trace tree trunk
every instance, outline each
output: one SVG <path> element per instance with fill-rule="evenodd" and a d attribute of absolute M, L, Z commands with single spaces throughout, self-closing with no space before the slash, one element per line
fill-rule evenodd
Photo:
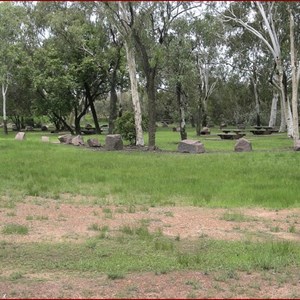
<path fill-rule="evenodd" d="M 277 91 L 274 90 L 273 93 L 273 97 L 272 101 L 270 117 L 269 122 L 269 127 L 275 127 L 276 125 L 277 109 L 277 105 L 279 96 Z"/>
<path fill-rule="evenodd" d="M 280 87 L 282 102 L 282 107 L 285 117 L 285 119 L 287 127 L 287 133 L 289 137 L 293 137 L 293 128 L 291 115 L 291 111 L 287 94 L 287 86 L 286 75 L 284 72 L 282 64 L 281 58 L 277 57 L 276 64 L 277 64 L 277 68 L 279 75 L 278 74 L 279 79 Z"/>
<path fill-rule="evenodd" d="M 176 87 L 176 92 L 177 102 L 179 107 L 180 119 L 180 132 L 181 140 L 183 140 L 187 139 L 187 134 L 185 128 L 186 123 L 185 122 L 185 107 L 183 99 L 182 87 L 180 82 L 177 82 Z"/>
<path fill-rule="evenodd" d="M 291 9 L 290 12 L 290 39 L 291 57 L 292 79 L 292 103 L 293 125 L 293 132 L 294 146 L 295 146 L 299 139 L 299 129 L 298 110 L 298 95 L 299 77 L 297 74 L 298 72 L 296 64 L 297 59 L 297 55 L 295 47 L 294 32 L 294 19 Z"/>
<path fill-rule="evenodd" d="M 136 74 L 136 66 L 133 48 L 125 41 L 125 47 L 129 73 L 131 88 L 131 93 L 134 112 L 135 123 L 136 135 L 136 145 L 139 146 L 144 146 L 144 141 L 142 125 L 142 117 L 140 104 L 138 92 L 138 86 Z"/>
<path fill-rule="evenodd" d="M 54 117 L 60 122 L 64 125 L 64 127 L 68 129 L 73 136 L 74 132 L 74 131 L 70 125 L 68 124 L 67 123 L 64 119 L 55 113 L 53 112 Z"/>
<path fill-rule="evenodd" d="M 114 130 L 114 127 L 115 121 L 117 118 L 118 117 L 117 104 L 118 99 L 117 94 L 114 83 L 111 84 L 110 95 L 110 99 L 109 118 L 109 128 L 108 130 L 109 134 L 112 134 Z"/>
<path fill-rule="evenodd" d="M 89 99 L 89 106 L 90 106 L 93 119 L 95 127 L 95 130 L 97 134 L 101 134 L 101 131 L 97 115 L 95 107 L 94 102 L 93 100 Z"/>
<path fill-rule="evenodd" d="M 202 102 L 200 98 L 198 101 L 198 102 L 196 114 L 196 135 L 199 136 L 201 135 L 201 131 L 202 127 L 201 123 L 202 115 Z"/>
<path fill-rule="evenodd" d="M 118 50 L 118 57 L 116 60 L 113 70 L 110 82 L 110 98 L 109 117 L 109 126 L 108 131 L 111 135 L 114 131 L 115 122 L 118 116 L 118 111 L 117 104 L 118 100 L 116 88 L 117 84 L 117 71 L 119 68 L 120 63 L 121 59 L 121 55 L 120 50 L 121 52 L 121 48 L 119 45 Z"/>
<path fill-rule="evenodd" d="M 251 79 L 253 86 L 255 100 L 256 118 L 256 124 L 257 126 L 261 126 L 260 115 L 260 102 L 258 92 L 257 85 L 257 81 L 256 72 L 254 68 L 253 72 L 253 76 L 252 74 Z"/>
<path fill-rule="evenodd" d="M 91 109 L 91 111 L 95 127 L 95 130 L 97 134 L 101 134 L 101 130 L 100 128 L 98 119 L 94 103 L 94 99 L 92 95 L 91 94 L 89 85 L 86 82 L 84 85 L 86 92 L 86 96 L 88 101 L 88 105 L 86 102 L 85 112 L 85 114 L 89 106 Z"/>
<path fill-rule="evenodd" d="M 156 126 L 156 99 L 155 78 L 155 72 L 153 69 L 147 77 L 147 81 L 146 88 L 148 100 L 148 116 L 149 120 L 148 121 L 148 146 L 153 149 L 155 148 L 156 140 L 155 142 Z"/>
<path fill-rule="evenodd" d="M 5 83 L 2 83 L 2 89 L 3 105 L 3 122 L 4 134 L 8 134 L 7 122 L 6 109 L 6 97 L 8 86 L 6 85 L 5 87 Z"/>

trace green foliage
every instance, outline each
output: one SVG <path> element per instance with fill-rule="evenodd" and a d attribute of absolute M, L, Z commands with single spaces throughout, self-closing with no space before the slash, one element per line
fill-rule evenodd
<path fill-rule="evenodd" d="M 116 120 L 116 125 L 115 132 L 121 134 L 122 138 L 130 142 L 131 145 L 134 145 L 136 142 L 136 134 L 135 125 L 134 114 L 131 112 L 127 111 L 120 117 Z M 147 118 L 144 115 L 142 118 L 142 127 L 144 131 L 147 130 L 148 124 Z"/>

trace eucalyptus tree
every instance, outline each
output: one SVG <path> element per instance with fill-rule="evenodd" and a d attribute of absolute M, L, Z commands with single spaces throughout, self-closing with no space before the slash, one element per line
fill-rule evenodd
<path fill-rule="evenodd" d="M 123 2 L 120 6 L 122 7 L 123 19 L 118 16 L 119 22 L 126 26 L 128 38 L 128 43 L 137 50 L 137 60 L 143 72 L 143 76 L 145 80 L 145 87 L 147 95 L 148 115 L 149 120 L 148 131 L 148 143 L 150 148 L 155 148 L 156 118 L 156 102 L 157 90 L 159 82 L 158 78 L 160 69 L 164 58 L 165 45 L 168 39 L 172 22 L 177 18 L 187 12 L 193 7 L 201 6 L 201 4 L 193 4 L 186 2 Z"/>
<path fill-rule="evenodd" d="M 294 10 L 299 10 L 299 6 L 293 4 L 270 2 L 252 2 L 248 4 L 247 10 L 245 10 L 245 4 L 236 3 L 230 5 L 228 10 L 223 16 L 225 20 L 233 22 L 242 26 L 260 40 L 273 58 L 274 66 L 273 71 L 271 74 L 270 81 L 278 90 L 281 96 L 282 118 L 281 131 L 287 126 L 288 136 L 292 137 L 295 130 L 298 130 L 298 124 L 293 124 L 293 120 L 288 93 L 289 67 L 288 65 L 289 55 L 288 39 L 289 35 L 289 27 L 280 20 L 288 19 L 289 14 L 287 10 L 288 6 L 292 6 Z M 242 10 L 240 5 L 243 5 Z"/>
<path fill-rule="evenodd" d="M 108 14 L 109 20 L 112 24 L 118 31 L 122 38 L 124 42 L 124 46 L 126 51 L 126 55 L 128 70 L 130 81 L 132 103 L 133 105 L 136 136 L 135 142 L 137 146 L 144 146 L 144 141 L 142 123 L 142 114 L 140 100 L 138 90 L 137 68 L 136 65 L 135 52 L 132 35 L 133 35 L 131 25 L 133 21 L 128 11 L 128 4 L 120 2 L 118 4 L 114 3 L 105 3 L 106 13 Z M 112 105 L 111 110 L 115 110 L 115 106 L 113 102 Z M 99 9 L 101 12 L 101 5 Z"/>
<path fill-rule="evenodd" d="M 271 66 L 269 56 L 261 41 L 261 40 L 255 38 L 250 32 L 240 25 L 228 29 L 227 34 L 227 60 L 226 65 L 230 66 L 231 73 L 239 74 L 241 82 L 248 84 L 251 89 L 254 96 L 256 119 L 256 125 L 261 127 L 261 115 L 262 97 L 265 90 L 271 87 L 268 81 L 269 75 L 269 71 Z M 275 126 L 277 106 L 278 105 L 273 106 L 273 114 L 271 114 L 273 126 Z"/>
<path fill-rule="evenodd" d="M 188 96 L 189 86 L 194 81 L 190 80 L 193 76 L 194 66 L 192 58 L 192 42 L 190 34 L 191 29 L 189 22 L 186 18 L 179 18 L 173 22 L 169 36 L 165 46 L 165 51 L 163 69 L 161 72 L 164 79 L 163 81 L 166 88 L 173 93 L 176 99 L 178 114 L 180 120 L 179 124 L 181 140 L 187 139 L 186 124 L 186 120 L 188 104 Z"/>
<path fill-rule="evenodd" d="M 300 59 L 298 62 L 298 54 L 296 49 L 299 48 L 300 43 L 299 42 L 299 35 L 297 40 L 295 36 L 295 18 L 293 10 L 289 7 L 288 11 L 290 20 L 290 48 L 291 62 L 292 84 L 292 102 L 293 122 L 294 126 L 293 127 L 293 131 L 294 145 L 295 149 L 299 148 L 298 142 L 299 140 L 299 130 L 298 123 L 299 125 L 298 106 L 299 101 L 298 98 L 299 83 L 300 75 Z M 299 20 L 299 11 L 298 13 L 298 22 Z"/>
<path fill-rule="evenodd" d="M 221 52 L 225 50 L 223 48 L 224 40 L 223 29 L 222 25 L 216 17 L 210 14 L 208 10 L 202 15 L 193 21 L 191 34 L 193 38 L 193 61 L 196 69 L 197 85 L 198 96 L 195 105 L 195 112 L 196 132 L 198 136 L 200 134 L 202 126 L 208 126 L 208 120 L 210 119 L 208 107 L 208 101 L 212 94 L 215 90 L 219 75 L 218 74 L 218 70 L 222 64 Z"/>
<path fill-rule="evenodd" d="M 7 133 L 7 98 L 9 86 L 12 84 L 14 76 L 14 72 L 21 61 L 23 50 L 21 42 L 22 30 L 22 26 L 24 26 L 25 13 L 23 7 L 15 5 L 11 2 L 0 2 L 0 34 L 1 38 L 0 49 L 0 78 L 2 97 L 3 121 L 4 133 L 8 134 Z"/>

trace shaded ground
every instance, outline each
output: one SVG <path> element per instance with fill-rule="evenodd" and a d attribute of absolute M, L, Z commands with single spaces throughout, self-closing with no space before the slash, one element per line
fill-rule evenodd
<path fill-rule="evenodd" d="M 300 230 L 298 222 L 300 214 L 300 209 L 283 210 L 251 209 L 216 209 L 188 207 L 97 206 L 93 202 L 90 198 L 90 205 L 84 205 L 82 199 L 65 194 L 62 201 L 29 197 L 22 203 L 17 204 L 15 208 L 0 208 L 0 232 L 5 224 L 16 223 L 28 226 L 30 232 L 26 235 L 6 235 L 0 234 L 0 240 L 15 243 L 22 243 L 42 241 L 64 241 L 81 242 L 98 233 L 89 229 L 91 225 L 108 226 L 111 235 L 116 234 L 120 228 L 126 225 L 138 225 L 143 221 L 147 221 L 149 231 L 161 230 L 164 235 L 189 239 L 197 239 L 201 237 L 228 240 L 264 240 L 268 239 L 300 241 Z M 164 274 L 144 273 L 127 274 L 124 278 L 113 280 L 102 274 L 66 274 L 62 272 L 41 274 L 27 274 L 15 281 L 5 279 L 10 277 L 14 270 L 0 270 L 0 298 L 7 298 L 300 298 L 300 275 L 298 270 L 290 270 L 288 274 L 274 274 L 269 271 L 257 273 L 238 273 L 230 274 L 223 272 L 206 274 L 202 272 L 190 271 L 177 271 Z"/>

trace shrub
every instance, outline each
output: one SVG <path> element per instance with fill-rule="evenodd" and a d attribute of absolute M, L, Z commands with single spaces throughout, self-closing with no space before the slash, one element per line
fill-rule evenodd
<path fill-rule="evenodd" d="M 117 133 L 121 134 L 122 138 L 130 142 L 131 145 L 134 145 L 136 142 L 136 132 L 135 127 L 134 114 L 131 112 L 127 111 L 120 117 L 116 120 L 116 124 L 115 133 Z M 148 126 L 148 120 L 143 115 L 142 120 L 142 128 L 143 130 L 147 130 Z"/>

